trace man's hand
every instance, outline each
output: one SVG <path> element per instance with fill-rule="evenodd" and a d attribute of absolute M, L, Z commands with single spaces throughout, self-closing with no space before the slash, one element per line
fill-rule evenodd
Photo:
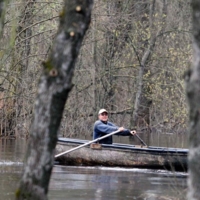
<path fill-rule="evenodd" d="M 117 130 L 121 131 L 119 132 L 124 131 L 124 127 L 119 127 L 119 129 Z"/>
<path fill-rule="evenodd" d="M 136 130 L 134 130 L 129 132 L 133 135 L 135 135 L 137 133 Z"/>

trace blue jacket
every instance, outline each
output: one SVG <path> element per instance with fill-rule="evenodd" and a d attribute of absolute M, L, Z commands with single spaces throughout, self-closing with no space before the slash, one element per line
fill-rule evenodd
<path fill-rule="evenodd" d="M 119 127 L 112 123 L 108 121 L 109 122 L 103 122 L 100 120 L 99 120 L 95 122 L 93 132 L 93 140 L 103 136 L 110 133 L 118 130 L 119 128 Z M 103 139 L 99 141 L 99 143 L 110 144 L 112 144 L 112 136 L 110 136 L 108 137 Z M 131 135 L 130 130 L 126 129 L 125 130 L 114 135 L 130 136 Z"/>

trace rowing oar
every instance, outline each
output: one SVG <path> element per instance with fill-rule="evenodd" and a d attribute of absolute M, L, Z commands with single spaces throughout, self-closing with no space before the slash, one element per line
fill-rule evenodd
<path fill-rule="evenodd" d="M 148 146 L 136 133 L 134 134 L 141 142 L 142 143 L 146 146 Z"/>
<path fill-rule="evenodd" d="M 111 133 L 103 136 L 94 140 L 91 141 L 87 143 L 83 144 L 79 146 L 66 151 L 59 154 L 55 155 L 55 159 L 56 158 L 63 155 L 71 152 L 81 148 L 88 145 L 92 143 L 98 142 L 98 141 L 110 136 L 115 134 L 121 131 L 119 130 L 116 131 Z"/>

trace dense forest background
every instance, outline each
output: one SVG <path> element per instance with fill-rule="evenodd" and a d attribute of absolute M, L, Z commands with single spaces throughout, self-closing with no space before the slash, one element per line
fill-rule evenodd
<path fill-rule="evenodd" d="M 137 128 L 138 131 L 147 132 L 182 134 L 187 132 L 188 115 L 184 81 L 184 73 L 191 65 L 192 57 L 191 38 L 191 9 L 189 0 L 178 0 L 174 1 L 160 0 L 95 0 L 94 4 L 91 24 L 83 43 L 76 65 L 73 81 L 74 85 L 67 102 L 60 130 L 61 135 L 68 137 L 91 136 L 93 123 L 97 118 L 97 113 L 100 108 L 106 108 L 110 113 L 110 120 L 129 128 Z M 4 28 L 0 42 L 0 135 L 7 136 L 28 137 L 33 115 L 34 102 L 37 92 L 38 81 L 42 70 L 43 64 L 47 59 L 58 25 L 59 15 L 61 15 L 62 1 L 53 2 L 49 1 L 25 0 L 11 0 L 6 8 Z"/>

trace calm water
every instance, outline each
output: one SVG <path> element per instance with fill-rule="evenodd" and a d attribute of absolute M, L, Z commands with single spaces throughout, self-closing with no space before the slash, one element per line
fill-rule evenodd
<path fill-rule="evenodd" d="M 118 168 L 96 167 L 84 167 L 62 166 L 54 166 L 49 188 L 49 200 L 64 200 L 68 199 L 73 200 L 105 200 L 138 199 L 159 200 L 164 199 L 175 200 L 184 200 L 186 195 L 186 185 L 187 173 L 175 173 L 163 170 L 134 169 Z M 14 193 L 22 173 L 24 153 L 26 149 L 26 140 L 0 140 L 0 200 L 14 200 Z"/>
<path fill-rule="evenodd" d="M 56 166 L 54 170 L 50 185 L 50 191 L 49 196 L 51 200 L 62 200 L 66 199 L 75 200 L 113 200 L 120 199 L 118 200 L 131 199 L 152 199 L 150 200 L 159 199 L 178 199 L 183 200 L 186 193 L 186 179 L 187 175 L 183 173 L 178 173 L 174 174 L 163 170 L 158 171 L 154 170 L 136 169 L 115 168 L 95 167 L 72 167 Z"/>

